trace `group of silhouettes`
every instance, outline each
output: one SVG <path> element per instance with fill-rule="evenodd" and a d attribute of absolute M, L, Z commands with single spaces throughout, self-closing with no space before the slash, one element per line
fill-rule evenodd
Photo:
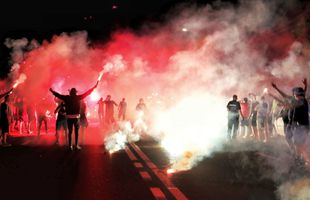
<path fill-rule="evenodd" d="M 280 118 L 282 118 L 284 134 L 289 148 L 295 156 L 297 163 L 302 164 L 306 163 L 310 164 L 310 155 L 308 144 L 310 140 L 309 135 L 309 104 L 306 97 L 307 85 L 307 79 L 303 79 L 302 82 L 304 87 L 293 87 L 291 95 L 287 94 L 280 89 L 275 83 L 271 83 L 271 86 L 277 91 L 279 95 L 272 94 L 271 92 L 265 92 L 260 98 L 260 100 L 256 100 L 256 95 L 252 93 L 249 93 L 249 97 L 244 97 L 242 101 L 238 101 L 238 96 L 233 94 L 233 100 L 229 101 L 227 105 L 228 115 L 228 134 L 227 136 L 228 140 L 233 140 L 237 138 L 252 138 L 266 142 L 272 137 L 277 136 L 278 132 L 276 122 Z"/>

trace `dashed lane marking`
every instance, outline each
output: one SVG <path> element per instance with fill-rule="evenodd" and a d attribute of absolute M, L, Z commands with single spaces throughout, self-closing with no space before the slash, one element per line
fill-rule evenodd
<path fill-rule="evenodd" d="M 143 167 L 142 163 L 138 162 L 134 162 L 134 166 L 137 168 L 143 168 Z"/>
<path fill-rule="evenodd" d="M 188 200 L 188 198 L 176 187 L 173 184 L 170 180 L 163 172 L 159 170 L 155 164 L 146 156 L 136 144 L 132 143 L 130 143 L 130 144 L 138 155 L 140 156 L 153 172 L 158 178 L 165 186 L 176 199 L 177 200 Z"/>
<path fill-rule="evenodd" d="M 139 172 L 142 178 L 146 181 L 151 181 L 152 179 L 149 173 L 145 171 L 140 171 L 142 172 Z"/>
<path fill-rule="evenodd" d="M 126 145 L 125 150 L 127 154 L 130 159 L 130 160 L 135 161 L 137 161 L 137 158 L 136 157 Z"/>
<path fill-rule="evenodd" d="M 150 189 L 152 193 L 156 199 L 157 200 L 166 200 L 166 198 L 164 194 L 163 193 L 160 188 L 155 187 L 151 187 Z"/>

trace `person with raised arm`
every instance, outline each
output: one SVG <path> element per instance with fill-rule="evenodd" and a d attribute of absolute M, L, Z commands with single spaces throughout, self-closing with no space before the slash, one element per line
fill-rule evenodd
<path fill-rule="evenodd" d="M 50 89 L 53 95 L 62 100 L 65 102 L 66 112 L 68 127 L 68 138 L 69 150 L 73 150 L 72 141 L 72 134 L 73 128 L 74 126 L 75 136 L 75 149 L 80 150 L 81 148 L 78 144 L 79 129 L 80 125 L 79 123 L 80 119 L 80 112 L 81 100 L 91 94 L 93 90 L 97 87 L 99 81 L 97 81 L 95 85 L 90 89 L 84 93 L 80 95 L 77 95 L 77 91 L 76 88 L 71 88 L 69 94 L 70 95 L 63 95 L 58 93 L 51 88 Z"/>
<path fill-rule="evenodd" d="M 276 100 L 282 104 L 283 108 L 280 114 L 282 118 L 284 125 L 284 133 L 288 144 L 293 153 L 296 153 L 296 149 L 293 142 L 292 120 L 294 116 L 294 106 L 297 99 L 298 98 L 294 98 L 296 92 L 296 88 L 292 88 L 292 96 L 289 95 L 280 90 L 276 84 L 272 82 L 271 84 L 274 89 L 283 97 L 283 99 L 277 98 L 275 95 L 269 94 L 271 96 Z M 305 78 L 301 81 L 304 85 L 303 91 L 304 95 L 304 97 L 307 89 L 307 79 Z"/>

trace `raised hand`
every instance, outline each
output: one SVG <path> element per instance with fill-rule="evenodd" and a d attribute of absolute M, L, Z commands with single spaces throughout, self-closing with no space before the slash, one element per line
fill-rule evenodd
<path fill-rule="evenodd" d="M 302 82 L 306 87 L 307 83 L 307 78 L 304 78 L 302 81 Z"/>

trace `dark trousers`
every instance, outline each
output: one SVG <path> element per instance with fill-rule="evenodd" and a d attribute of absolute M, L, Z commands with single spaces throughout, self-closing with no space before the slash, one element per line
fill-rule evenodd
<path fill-rule="evenodd" d="M 47 127 L 47 120 L 46 116 L 38 116 L 38 135 L 40 135 L 40 134 L 42 123 L 44 123 L 45 127 L 46 134 L 48 132 Z"/>
<path fill-rule="evenodd" d="M 228 139 L 234 139 L 236 138 L 239 125 L 239 116 L 230 116 L 228 119 Z"/>
<path fill-rule="evenodd" d="M 73 128 L 74 126 L 75 136 L 75 145 L 78 145 L 78 136 L 80 124 L 79 121 L 80 121 L 79 118 L 69 118 L 67 119 L 68 129 L 68 138 L 69 146 L 73 145 L 72 144 L 72 134 Z"/>

